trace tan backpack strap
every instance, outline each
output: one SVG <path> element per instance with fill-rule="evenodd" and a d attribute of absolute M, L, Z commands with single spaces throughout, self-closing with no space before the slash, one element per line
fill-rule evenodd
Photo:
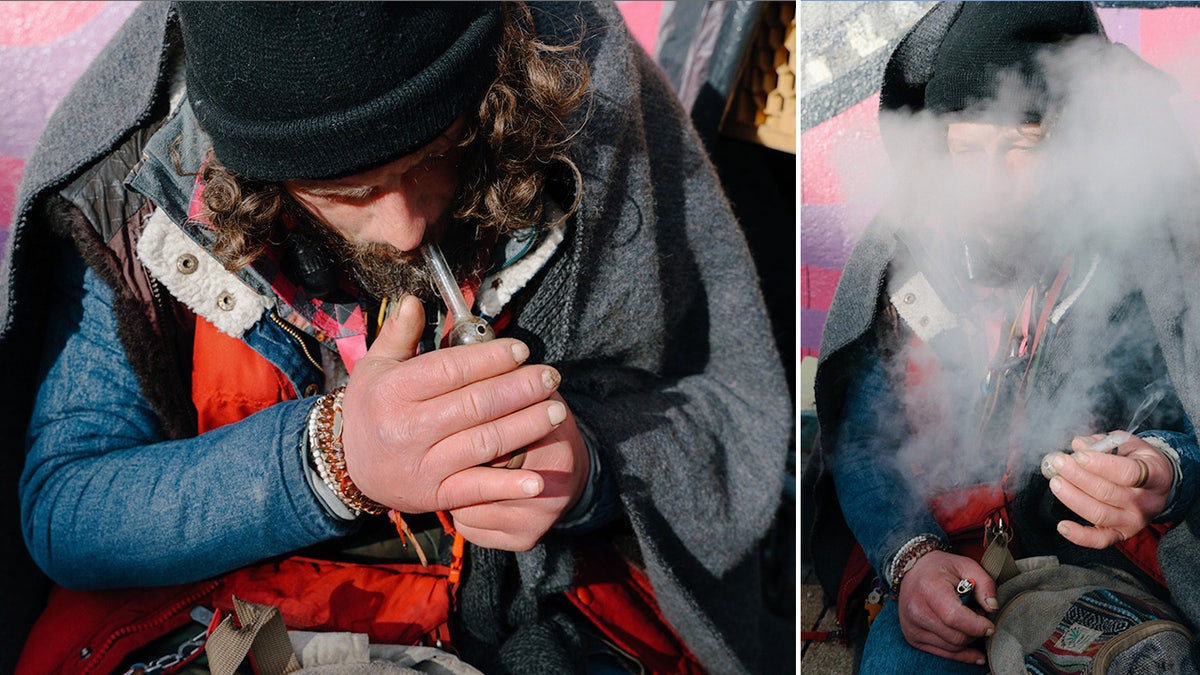
<path fill-rule="evenodd" d="M 995 581 L 997 585 L 1001 584 L 1013 577 L 1019 572 L 1014 559 L 1008 547 L 1010 535 L 1007 531 L 1001 530 L 991 536 L 980 563 L 985 570 Z"/>
<path fill-rule="evenodd" d="M 283 675 L 299 670 L 300 666 L 278 608 L 274 606 L 243 602 L 235 596 L 233 602 L 238 625 L 234 621 L 234 616 L 226 616 L 210 635 L 205 648 L 212 675 L 234 675 L 248 653 L 250 655 L 257 675 Z"/>

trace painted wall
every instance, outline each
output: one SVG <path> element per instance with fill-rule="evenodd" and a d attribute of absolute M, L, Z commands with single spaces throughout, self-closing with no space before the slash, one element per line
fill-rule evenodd
<path fill-rule="evenodd" d="M 879 206 L 870 188 L 888 164 L 877 126 L 878 84 L 886 58 L 900 37 L 933 3 L 801 2 L 801 149 L 800 382 L 800 409 L 812 408 L 812 383 L 823 324 L 843 266 L 855 241 Z M 1182 125 L 1197 139 L 1200 134 L 1200 7 L 1138 8 L 1129 3 L 1098 3 L 1100 15 L 1110 39 L 1125 44 L 1147 61 L 1175 76 L 1182 87 L 1175 101 Z"/>
<path fill-rule="evenodd" d="M 57 104 L 124 21 L 136 8 L 138 2 L 20 2 L 0 1 L 0 103 L 0 248 L 5 241 L 22 169 L 33 145 Z M 649 52 L 653 53 L 664 2 L 618 2 L 633 34 Z"/>
<path fill-rule="evenodd" d="M 0 244 L 6 239 L 16 189 L 25 160 L 55 106 L 137 5 L 131 2 L 0 2 L 0 62 L 3 66 L 0 82 L 0 228 Z"/>

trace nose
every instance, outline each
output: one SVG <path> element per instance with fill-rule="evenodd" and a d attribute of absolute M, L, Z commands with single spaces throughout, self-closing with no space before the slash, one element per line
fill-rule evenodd
<path fill-rule="evenodd" d="M 976 195 L 983 199 L 1003 199 L 1012 197 L 1015 192 L 1015 187 L 1022 172 L 1003 153 L 982 153 L 968 166 L 964 167 L 964 176 L 968 178 Z"/>
<path fill-rule="evenodd" d="M 387 243 L 401 251 L 414 251 L 421 245 L 432 217 L 425 205 L 419 189 L 405 181 L 403 185 L 393 186 L 379 193 L 366 207 L 366 215 L 369 222 L 369 239 Z"/>

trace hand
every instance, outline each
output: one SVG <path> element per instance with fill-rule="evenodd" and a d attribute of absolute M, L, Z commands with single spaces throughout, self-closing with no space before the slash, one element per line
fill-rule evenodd
<path fill-rule="evenodd" d="M 414 297 L 404 297 L 394 315 L 386 321 L 370 350 L 354 367 L 343 399 L 343 441 L 347 470 L 358 488 L 373 500 L 404 513 L 424 513 L 498 501 L 525 499 L 541 494 L 546 484 L 541 474 L 531 469 L 514 470 L 484 466 L 511 452 L 546 438 L 558 425 L 550 417 L 563 403 L 547 400 L 560 380 L 556 370 L 546 365 L 521 365 L 530 352 L 522 342 L 503 338 L 481 344 L 460 346 L 417 355 L 418 343 L 425 323 L 423 305 Z"/>
<path fill-rule="evenodd" d="M 1106 435 L 1078 436 L 1071 443 L 1073 455 L 1059 453 L 1050 460 L 1058 474 L 1050 482 L 1051 490 L 1063 504 L 1094 525 L 1088 526 L 1070 521 L 1060 521 L 1056 529 L 1068 540 L 1078 545 L 1097 549 L 1105 548 L 1135 535 L 1163 511 L 1174 479 L 1174 470 L 1170 461 L 1156 448 L 1140 438 L 1121 431 L 1113 431 L 1107 437 L 1119 436 L 1122 440 L 1115 455 L 1086 449 L 1090 445 L 1105 439 Z M 1143 487 L 1134 487 L 1143 471 L 1136 460 L 1143 462 L 1149 475 Z"/>
<path fill-rule="evenodd" d="M 566 418 L 545 437 L 529 445 L 523 468 L 539 472 L 545 481 L 545 490 L 535 497 L 467 506 L 451 511 L 455 526 L 466 539 L 480 546 L 516 551 L 530 550 L 560 518 L 575 505 L 583 491 L 590 469 L 588 450 L 569 407 L 557 392 L 549 397 L 562 405 L 561 412 Z"/>
<path fill-rule="evenodd" d="M 991 635 L 995 627 L 991 621 L 964 605 L 956 590 L 960 578 L 976 579 L 974 596 L 979 605 L 993 612 L 998 608 L 993 580 L 977 562 L 969 558 L 940 551 L 933 551 L 922 556 L 904 576 L 899 589 L 898 608 L 901 628 L 907 641 L 916 648 L 950 660 L 982 665 L 986 661 L 981 649 L 968 646 L 978 638 Z"/>

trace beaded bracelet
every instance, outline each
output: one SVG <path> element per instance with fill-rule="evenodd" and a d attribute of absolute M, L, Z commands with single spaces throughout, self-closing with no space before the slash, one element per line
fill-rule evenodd
<path fill-rule="evenodd" d="M 309 438 L 310 450 L 316 470 L 324 483 L 350 510 L 355 516 L 365 513 L 374 515 L 386 512 L 388 508 L 364 495 L 354 483 L 347 472 L 342 442 L 342 401 L 346 389 L 342 385 L 319 399 L 309 419 Z"/>
<path fill-rule="evenodd" d="M 925 555 L 935 550 L 945 550 L 946 546 L 939 538 L 931 534 L 920 534 L 906 542 L 896 553 L 889 567 L 890 591 L 892 598 L 898 598 L 900 584 L 905 574 L 913 568 L 918 560 Z"/>

